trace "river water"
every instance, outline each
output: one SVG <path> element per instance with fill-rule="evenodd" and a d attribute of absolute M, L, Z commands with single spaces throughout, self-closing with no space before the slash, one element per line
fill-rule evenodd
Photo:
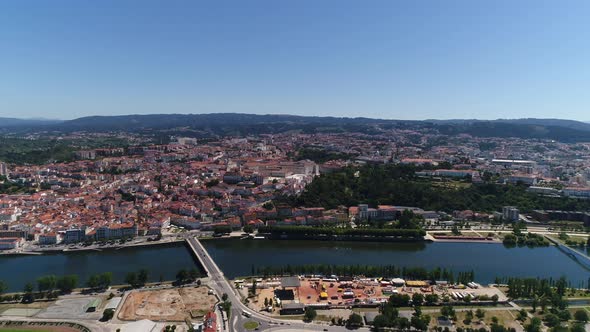
<path fill-rule="evenodd" d="M 400 267 L 446 268 L 457 272 L 474 270 L 477 282 L 492 283 L 496 276 L 505 276 L 557 278 L 565 274 L 575 287 L 587 284 L 590 272 L 581 265 L 554 247 L 531 248 L 525 247 L 507 248 L 500 244 L 466 243 L 402 243 L 303 241 L 216 239 L 202 242 L 218 265 L 229 279 L 250 274 L 253 267 L 312 264 L 361 265 L 394 265 Z M 78 274 L 82 286 L 91 274 L 107 271 L 113 272 L 114 283 L 122 283 L 126 273 L 144 268 L 148 270 L 151 282 L 161 279 L 172 280 L 179 269 L 198 267 L 184 243 L 150 247 L 139 247 L 114 250 L 52 254 L 36 256 L 0 256 L 0 279 L 7 283 L 10 291 L 21 291 L 27 282 L 34 282 L 38 276 L 51 275 Z"/>
<path fill-rule="evenodd" d="M 78 286 L 84 286 L 90 275 L 105 272 L 113 272 L 113 284 L 123 284 L 125 276 L 128 272 L 137 271 L 141 269 L 146 269 L 150 272 L 148 276 L 150 281 L 158 281 L 161 277 L 165 280 L 173 280 L 179 269 L 191 269 L 197 267 L 191 254 L 183 242 L 170 244 L 145 247 L 130 247 L 117 250 L 89 251 L 83 251 L 37 255 L 0 256 L 0 279 L 7 283 L 9 291 L 22 291 L 27 282 L 35 283 L 37 278 L 44 275 L 59 275 L 77 274 L 79 278 Z"/>
<path fill-rule="evenodd" d="M 458 272 L 474 270 L 476 280 L 482 283 L 492 283 L 496 277 L 526 277 L 557 278 L 564 275 L 572 282 L 572 286 L 577 287 L 582 283 L 586 286 L 590 272 L 578 263 L 555 247 L 540 247 L 536 248 L 520 247 L 508 248 L 501 244 L 421 242 L 404 243 L 362 242 L 297 241 L 241 240 L 212 240 L 203 242 L 209 253 L 226 275 L 231 278 L 251 274 L 252 267 L 312 264 L 359 265 L 391 265 L 402 267 L 446 268 Z"/>

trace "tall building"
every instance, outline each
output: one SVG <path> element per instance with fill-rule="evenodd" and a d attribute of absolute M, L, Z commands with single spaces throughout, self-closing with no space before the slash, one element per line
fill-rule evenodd
<path fill-rule="evenodd" d="M 8 176 L 8 168 L 6 163 L 0 162 L 0 176 Z"/>
<path fill-rule="evenodd" d="M 504 206 L 502 210 L 502 218 L 507 221 L 512 221 L 514 222 L 519 220 L 519 211 L 516 207 L 510 206 Z"/>

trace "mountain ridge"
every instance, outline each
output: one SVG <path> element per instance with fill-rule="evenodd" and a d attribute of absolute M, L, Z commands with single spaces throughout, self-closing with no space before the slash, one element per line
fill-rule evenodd
<path fill-rule="evenodd" d="M 590 142 L 590 123 L 575 120 L 530 118 L 485 120 L 472 119 L 426 120 L 411 120 L 377 119 L 361 117 L 306 116 L 278 114 L 214 113 L 198 114 L 138 114 L 107 116 L 91 116 L 51 123 L 40 121 L 29 122 L 32 128 L 63 132 L 84 131 L 94 131 L 165 132 L 169 134 L 200 136 L 204 137 L 239 136 L 254 134 L 272 134 L 295 131 L 305 133 L 330 133 L 359 132 L 367 134 L 380 134 L 392 129 L 430 129 L 446 135 L 467 134 L 478 137 L 509 137 L 547 139 L 569 142 Z M 19 123 L 18 119 L 12 119 L 12 123 Z"/>

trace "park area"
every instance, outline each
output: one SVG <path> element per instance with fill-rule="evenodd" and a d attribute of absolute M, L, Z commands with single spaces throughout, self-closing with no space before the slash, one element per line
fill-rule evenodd
<path fill-rule="evenodd" d="M 138 291 L 131 292 L 126 298 L 118 316 L 122 320 L 136 320 L 147 319 L 157 321 L 182 321 L 188 318 L 199 318 L 203 316 L 212 309 L 217 301 L 216 297 L 208 293 L 209 289 L 205 287 L 186 287 L 184 288 L 166 289 L 162 290 Z"/>

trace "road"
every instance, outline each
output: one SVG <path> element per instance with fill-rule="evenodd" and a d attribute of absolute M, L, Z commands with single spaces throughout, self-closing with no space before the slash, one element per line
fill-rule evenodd
<path fill-rule="evenodd" d="M 243 327 L 245 322 L 250 321 L 257 321 L 260 325 L 259 330 L 278 331 L 328 331 L 332 332 L 343 331 L 348 331 L 343 327 L 331 326 L 313 323 L 306 323 L 297 321 L 278 319 L 264 315 L 249 308 L 243 304 L 239 295 L 224 276 L 223 272 L 219 268 L 199 241 L 193 237 L 188 237 L 188 241 L 191 248 L 199 258 L 210 278 L 209 286 L 215 290 L 220 296 L 224 293 L 228 295 L 228 300 L 232 302 L 232 306 L 230 320 L 228 326 L 230 332 L 234 331 L 236 332 L 246 331 Z M 369 331 L 369 328 L 361 328 L 356 331 Z M 247 313 L 250 317 L 245 317 L 242 313 Z"/>

